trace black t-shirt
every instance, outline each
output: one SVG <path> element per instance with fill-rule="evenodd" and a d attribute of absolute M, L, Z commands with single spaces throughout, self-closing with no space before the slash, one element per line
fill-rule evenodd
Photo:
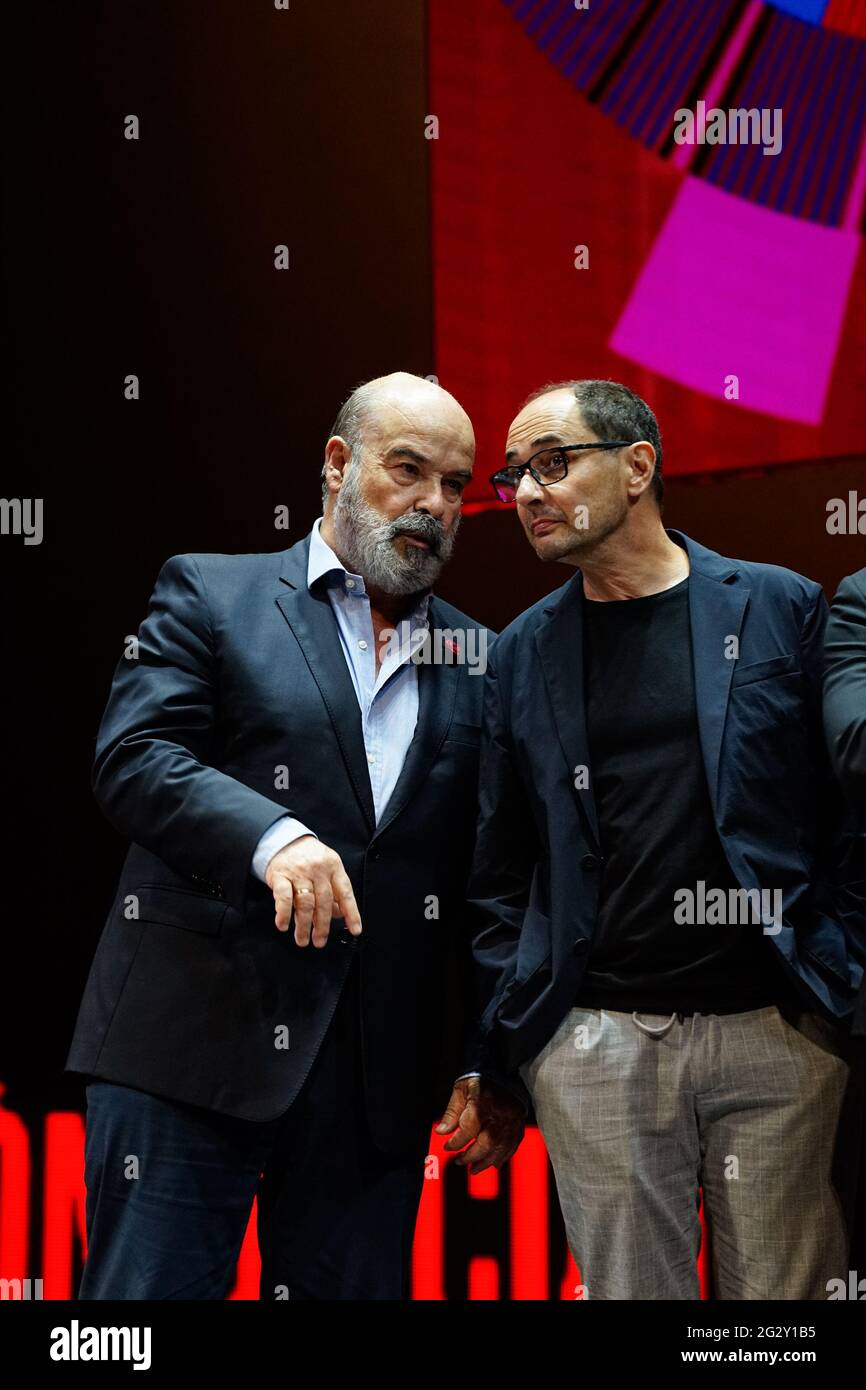
<path fill-rule="evenodd" d="M 697 720 L 686 579 L 666 591 L 645 597 L 611 602 L 583 600 L 585 701 L 591 775 L 603 858 L 598 917 L 586 973 L 574 1002 L 579 1006 L 646 1012 L 727 1013 L 781 1003 L 791 997 L 773 946 L 759 922 L 717 924 L 677 922 L 686 910 L 680 890 L 691 890 L 696 907 L 714 889 L 738 889 L 717 833 L 704 770 Z"/>

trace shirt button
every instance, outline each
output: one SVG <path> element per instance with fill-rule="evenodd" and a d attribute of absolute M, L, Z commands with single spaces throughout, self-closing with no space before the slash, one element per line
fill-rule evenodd
<path fill-rule="evenodd" d="M 366 640 L 362 639 L 358 642 L 359 649 L 363 650 L 367 650 L 368 644 Z"/>
<path fill-rule="evenodd" d="M 583 937 L 575 940 L 573 947 L 574 954 L 583 954 L 588 948 L 588 939 Z"/>
<path fill-rule="evenodd" d="M 580 862 L 583 869 L 587 871 L 595 871 L 600 867 L 601 861 L 598 857 L 593 854 L 587 854 L 582 857 Z"/>
<path fill-rule="evenodd" d="M 344 582 L 347 589 L 354 589 L 355 585 L 355 581 L 352 579 L 348 579 Z"/>
<path fill-rule="evenodd" d="M 367 754 L 367 758 L 368 764 L 373 765 L 375 764 L 375 756 Z"/>

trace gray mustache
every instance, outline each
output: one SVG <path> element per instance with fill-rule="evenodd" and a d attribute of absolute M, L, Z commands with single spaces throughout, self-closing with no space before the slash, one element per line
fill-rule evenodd
<path fill-rule="evenodd" d="M 394 521 L 390 529 L 388 539 L 392 540 L 402 533 L 415 536 L 428 542 L 433 552 L 438 553 L 441 547 L 444 536 L 443 528 L 434 518 L 421 514 L 415 514 Z"/>

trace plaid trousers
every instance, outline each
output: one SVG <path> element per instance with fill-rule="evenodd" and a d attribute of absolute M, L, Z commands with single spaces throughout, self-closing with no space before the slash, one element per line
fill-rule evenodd
<path fill-rule="evenodd" d="M 732 1014 L 656 1015 L 573 1007 L 540 1054 L 520 1067 L 553 1165 L 570 1248 L 579 1269 L 587 1299 L 699 1299 L 696 1262 L 700 1243 L 699 1201 L 701 1188 L 710 1235 L 715 1297 L 722 1299 L 826 1299 L 828 1280 L 848 1276 L 849 1225 L 852 1218 L 863 1087 L 862 1051 L 819 1014 L 803 1010 L 792 1022 L 773 1006 Z"/>

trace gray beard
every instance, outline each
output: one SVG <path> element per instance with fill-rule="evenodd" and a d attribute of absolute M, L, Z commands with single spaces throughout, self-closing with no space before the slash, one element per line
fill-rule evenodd
<path fill-rule="evenodd" d="M 425 513 L 410 511 L 393 520 L 386 520 L 360 496 L 360 478 L 357 466 L 348 470 L 336 499 L 333 520 L 334 531 L 340 558 L 349 570 L 362 576 L 366 586 L 394 596 L 405 596 L 431 589 L 452 552 L 460 520 L 458 516 L 448 535 L 436 519 Z M 399 533 L 415 536 L 430 543 L 431 551 L 410 547 L 405 556 L 396 549 L 394 542 Z"/>

